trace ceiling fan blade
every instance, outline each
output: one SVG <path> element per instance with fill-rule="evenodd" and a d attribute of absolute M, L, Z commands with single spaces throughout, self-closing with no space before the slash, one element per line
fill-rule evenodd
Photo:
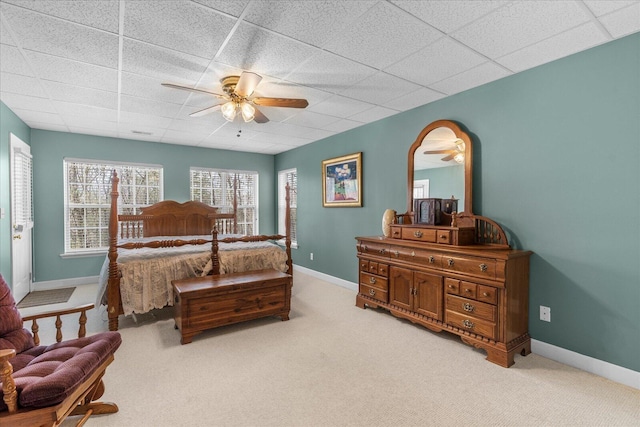
<path fill-rule="evenodd" d="M 455 157 L 456 153 L 452 153 L 446 156 L 441 159 L 443 161 L 449 161 L 453 159 Z"/>
<path fill-rule="evenodd" d="M 179 85 L 170 83 L 161 83 L 162 86 L 178 89 L 183 90 L 194 92 L 204 93 L 215 96 L 219 98 L 226 99 L 226 96 L 213 92 L 206 90 L 193 88 L 186 86 Z"/>
<path fill-rule="evenodd" d="M 261 111 L 256 108 L 255 110 L 254 117 L 254 121 L 257 123 L 264 123 L 269 122 L 269 120 Z"/>
<path fill-rule="evenodd" d="M 431 151 L 425 151 L 424 154 L 448 154 L 455 155 L 457 152 L 453 150 L 433 150 Z"/>
<path fill-rule="evenodd" d="M 235 89 L 235 93 L 241 97 L 248 97 L 253 93 L 255 89 L 262 79 L 260 75 L 250 72 L 242 72 L 242 73 L 236 85 Z"/>
<path fill-rule="evenodd" d="M 258 97 L 260 98 L 255 98 L 251 101 L 257 105 L 273 107 L 303 108 L 307 108 L 309 102 L 305 99 L 283 98 L 272 98 Z"/>
<path fill-rule="evenodd" d="M 191 117 L 200 117 L 214 112 L 219 110 L 222 104 L 218 104 L 213 106 L 212 106 L 195 112 L 190 114 Z"/>

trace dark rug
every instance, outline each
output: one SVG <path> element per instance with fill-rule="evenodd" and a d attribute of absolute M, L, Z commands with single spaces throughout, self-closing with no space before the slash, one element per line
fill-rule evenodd
<path fill-rule="evenodd" d="M 70 288 L 63 288 L 31 292 L 16 305 L 19 309 L 38 306 L 51 304 L 64 303 L 68 301 L 75 289 L 75 287 Z"/>

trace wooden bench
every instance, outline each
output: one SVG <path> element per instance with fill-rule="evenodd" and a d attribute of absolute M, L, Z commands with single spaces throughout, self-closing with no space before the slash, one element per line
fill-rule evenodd
<path fill-rule="evenodd" d="M 172 281 L 175 301 L 174 314 L 176 328 L 181 331 L 181 344 L 190 343 L 195 335 L 203 331 L 217 327 L 270 316 L 279 316 L 284 321 L 289 319 L 292 279 L 291 275 L 272 269 L 199 277 Z"/>

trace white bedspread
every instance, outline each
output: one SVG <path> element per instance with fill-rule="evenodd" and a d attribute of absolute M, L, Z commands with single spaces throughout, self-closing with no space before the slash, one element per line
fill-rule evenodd
<path fill-rule="evenodd" d="M 211 269 L 211 243 L 201 245 L 188 245 L 170 248 L 119 249 L 117 262 L 120 273 L 120 290 L 124 314 L 145 313 L 153 309 L 173 305 L 173 297 L 172 280 L 206 275 Z M 239 242 L 235 243 L 219 243 L 220 274 L 272 268 L 285 272 L 287 268 L 287 254 L 282 248 L 271 242 Z M 100 274 L 97 304 L 107 305 L 106 292 L 107 288 L 109 260 L 106 256 Z M 211 239 L 207 236 L 158 236 L 130 241 L 144 242 L 163 240 L 172 240 Z M 119 244 L 126 243 L 127 239 L 119 242 Z M 218 238 L 230 237 L 226 235 Z"/>

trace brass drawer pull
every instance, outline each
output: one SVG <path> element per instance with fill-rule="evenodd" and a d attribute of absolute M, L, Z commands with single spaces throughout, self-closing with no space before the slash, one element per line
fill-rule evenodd
<path fill-rule="evenodd" d="M 382 248 L 384 249 L 380 249 L 379 252 L 382 256 L 383 255 L 386 253 L 386 249 Z"/>
<path fill-rule="evenodd" d="M 395 257 L 398 258 L 399 256 L 399 251 L 395 250 L 394 253 Z"/>
<path fill-rule="evenodd" d="M 448 287 L 449 289 L 453 289 L 455 287 L 453 285 L 449 284 Z"/>
<path fill-rule="evenodd" d="M 415 231 L 414 233 L 414 237 L 419 238 L 421 238 L 423 235 L 424 234 L 420 231 Z"/>
<path fill-rule="evenodd" d="M 483 263 L 479 265 L 479 267 L 482 272 L 486 272 L 488 267 L 486 264 Z"/>
<path fill-rule="evenodd" d="M 375 291 L 374 289 L 370 289 L 369 292 L 370 295 L 373 296 L 375 295 Z"/>
<path fill-rule="evenodd" d="M 435 261 L 435 260 L 434 256 L 430 256 L 429 259 L 429 263 L 433 264 Z"/>
<path fill-rule="evenodd" d="M 489 293 L 485 292 L 484 291 L 482 295 L 485 297 L 489 297 Z"/>
<path fill-rule="evenodd" d="M 466 319 L 462 322 L 463 324 L 463 326 L 469 329 L 473 329 L 474 325 L 470 320 Z"/>
<path fill-rule="evenodd" d="M 371 284 L 375 284 L 376 282 L 376 278 L 374 277 L 370 277 L 370 282 Z"/>
<path fill-rule="evenodd" d="M 450 258 L 448 260 L 448 266 L 453 266 L 454 264 L 454 260 Z"/>
<path fill-rule="evenodd" d="M 415 251 L 412 251 L 411 254 L 412 257 L 415 257 L 416 253 L 415 255 Z"/>
<path fill-rule="evenodd" d="M 446 240 L 448 237 L 448 235 L 444 234 L 445 235 L 441 235 L 438 237 L 442 240 Z"/>
<path fill-rule="evenodd" d="M 463 306 L 463 310 L 467 312 L 473 312 L 475 307 L 472 304 L 468 303 L 464 303 Z"/>
<path fill-rule="evenodd" d="M 368 246 L 366 245 L 363 246 L 363 251 L 366 252 L 368 251 Z"/>
<path fill-rule="evenodd" d="M 465 288 L 464 291 L 466 293 L 472 293 L 472 290 L 468 288 Z"/>

